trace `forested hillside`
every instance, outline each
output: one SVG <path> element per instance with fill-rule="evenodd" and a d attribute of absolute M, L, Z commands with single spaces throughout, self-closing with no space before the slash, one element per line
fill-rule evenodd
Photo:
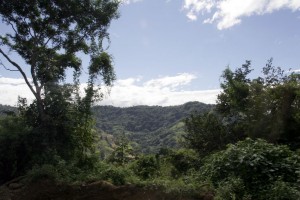
<path fill-rule="evenodd" d="M 3 115 L 4 115 L 8 114 L 12 112 L 16 112 L 17 108 L 16 110 L 16 107 L 8 106 L 9 105 L 4 105 L 0 104 L 0 116 Z"/>
<path fill-rule="evenodd" d="M 96 119 L 96 125 L 98 129 L 103 131 L 108 134 L 112 135 L 115 137 L 121 134 L 125 133 L 125 134 L 131 142 L 135 143 L 135 150 L 148 153 L 157 151 L 163 147 L 169 148 L 170 147 L 178 147 L 179 136 L 183 134 L 184 128 L 183 120 L 193 112 L 202 113 L 212 110 L 213 106 L 198 102 L 190 102 L 182 105 L 165 107 L 157 106 L 138 106 L 123 108 L 108 106 L 97 106 L 92 108 Z"/>
<path fill-rule="evenodd" d="M 135 151 L 147 153 L 155 153 L 161 148 L 175 148 L 180 146 L 180 137 L 184 132 L 184 125 L 183 120 L 191 115 L 191 114 L 196 112 L 200 114 L 210 110 L 215 106 L 198 102 L 189 102 L 182 105 L 165 107 L 159 106 L 138 106 L 122 108 L 110 106 L 96 106 L 92 108 L 96 123 L 97 130 L 103 140 L 101 143 L 100 147 L 103 151 L 104 146 L 112 147 L 120 134 L 125 134 L 134 147 Z M 0 105 L 0 113 L 3 114 L 16 111 L 15 107 Z"/>

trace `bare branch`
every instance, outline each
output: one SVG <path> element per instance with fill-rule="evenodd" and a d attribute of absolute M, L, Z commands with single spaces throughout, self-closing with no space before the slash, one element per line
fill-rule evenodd
<path fill-rule="evenodd" d="M 19 72 L 19 70 L 15 70 L 7 68 L 3 63 L 0 64 L 8 71 L 15 72 Z"/>
<path fill-rule="evenodd" d="M 26 75 L 20 66 L 9 58 L 8 55 L 3 52 L 1 48 L 0 47 L 0 52 L 8 61 L 10 63 L 15 67 L 16 67 L 23 77 L 27 85 L 30 89 L 32 93 L 33 93 L 36 98 L 37 98 L 37 94 L 36 92 L 33 88 L 28 79 Z"/>
<path fill-rule="evenodd" d="M 0 60 L 0 65 L 4 67 L 4 69 L 8 70 L 9 71 L 15 72 L 16 71 L 20 71 L 18 70 L 11 69 L 7 67 L 3 64 L 3 63 L 1 59 Z"/>
<path fill-rule="evenodd" d="M 11 22 L 8 22 L 11 26 L 15 33 L 18 33 L 14 26 Z"/>

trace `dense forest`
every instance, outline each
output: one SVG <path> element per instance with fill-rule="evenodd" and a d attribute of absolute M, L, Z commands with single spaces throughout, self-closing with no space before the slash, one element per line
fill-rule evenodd
<path fill-rule="evenodd" d="M 105 134 L 110 134 L 116 138 L 120 135 L 124 133 L 132 143 L 132 145 L 135 145 L 135 150 L 144 153 L 157 153 L 162 148 L 178 148 L 180 145 L 180 140 L 183 133 L 184 135 L 184 119 L 188 117 L 192 113 L 202 113 L 210 111 L 215 106 L 196 102 L 190 102 L 183 105 L 163 107 L 159 106 L 137 106 L 125 108 L 121 108 L 110 106 L 96 106 L 92 108 L 96 122 L 96 126 L 99 131 Z"/>
<path fill-rule="evenodd" d="M 110 106 L 93 106 L 104 97 L 101 86 L 112 87 L 115 79 L 112 57 L 103 46 L 103 41 L 109 38 L 108 28 L 112 20 L 119 17 L 118 8 L 121 1 L 75 1 L 71 0 L 59 1 L 18 1 L 2 0 L 0 7 L 0 14 L 3 24 L 12 29 L 0 37 L 0 57 L 4 60 L 1 64 L 6 70 L 19 72 L 34 97 L 33 102 L 28 102 L 26 98 L 19 97 L 17 109 L 1 105 L 0 127 L 0 200 L 49 199 L 117 199 L 166 199 L 267 200 L 300 200 L 300 73 L 293 71 L 284 71 L 279 67 L 274 66 L 272 59 L 268 60 L 258 77 L 253 78 L 251 61 L 247 61 L 241 66 L 234 69 L 227 67 L 222 73 L 220 86 L 222 90 L 215 105 L 207 105 L 196 102 L 190 102 L 180 106 L 161 107 L 157 106 L 140 106 L 125 108 L 117 108 Z M 85 91 L 80 93 L 81 77 L 82 73 L 86 73 L 87 79 Z M 73 83 L 66 82 L 68 72 L 73 72 Z M 79 55 L 84 55 L 89 58 L 89 62 L 83 62 Z"/>
<path fill-rule="evenodd" d="M 30 182 L 48 177 L 57 181 L 63 181 L 72 182 L 76 181 L 107 180 L 116 185 L 122 185 L 129 182 L 146 186 L 155 185 L 164 188 L 165 192 L 195 199 L 211 198 L 222 199 L 299 199 L 300 195 L 299 186 L 300 159 L 299 152 L 300 145 L 299 128 L 300 99 L 299 86 L 300 74 L 292 73 L 285 73 L 279 68 L 273 66 L 271 59 L 263 69 L 263 76 L 251 80 L 248 75 L 252 72 L 250 60 L 234 71 L 229 68 L 225 69 L 222 76 L 222 85 L 223 91 L 218 97 L 217 105 L 208 105 L 197 102 L 191 102 L 178 106 L 161 107 L 157 106 L 140 106 L 121 108 L 110 106 L 96 106 L 91 108 L 94 121 L 92 128 L 93 135 L 94 152 L 90 152 L 84 163 L 76 161 L 67 162 L 60 157 L 56 157 L 54 161 L 39 164 L 24 171 L 23 164 L 30 165 L 27 160 L 34 159 L 31 155 L 35 150 L 32 146 L 32 129 L 26 125 L 21 115 L 23 107 L 15 108 L 7 106 L 1 106 L 1 114 L 0 129 L 2 180 L 8 180 L 26 172 Z"/>
<path fill-rule="evenodd" d="M 99 147 L 106 155 L 112 152 L 118 137 L 124 134 L 130 141 L 137 153 L 157 153 L 162 148 L 175 148 L 183 147 L 182 136 L 185 132 L 184 120 L 192 114 L 199 114 L 207 112 L 214 108 L 214 105 L 211 105 L 198 102 L 189 102 L 182 105 L 165 107 L 159 106 L 137 106 L 124 108 L 109 106 L 93 106 L 91 109 L 93 113 L 93 117 L 95 121 L 97 133 L 101 140 L 100 141 L 101 145 Z M 0 115 L 4 116 L 8 114 L 17 114 L 18 108 L 0 104 Z"/>

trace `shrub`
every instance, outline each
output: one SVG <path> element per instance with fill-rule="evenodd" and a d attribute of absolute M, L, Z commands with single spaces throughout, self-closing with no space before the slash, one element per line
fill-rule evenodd
<path fill-rule="evenodd" d="M 55 160 L 55 163 L 50 164 L 36 165 L 29 171 L 27 173 L 28 177 L 31 182 L 34 182 L 43 179 L 47 179 L 56 181 L 67 182 L 73 182 L 86 179 L 86 177 L 94 172 L 91 168 L 88 172 L 88 170 L 83 170 L 78 167 L 76 162 L 67 162 L 59 157 L 60 156 L 54 156 Z"/>
<path fill-rule="evenodd" d="M 25 125 L 24 121 L 20 117 L 14 116 L 8 116 L 4 118 L 0 118 L 0 184 L 11 179 L 24 174 L 27 169 L 31 167 L 31 161 L 33 156 L 32 153 L 32 149 L 33 147 L 29 144 L 32 142 L 32 138 L 31 131 L 29 127 Z"/>
<path fill-rule="evenodd" d="M 197 168 L 197 166 L 199 162 L 199 160 L 195 151 L 188 149 L 181 149 L 175 152 L 170 155 L 170 161 L 171 163 L 174 167 L 173 175 L 185 175 L 189 170 Z"/>
<path fill-rule="evenodd" d="M 116 185 L 124 185 L 126 183 L 126 179 L 133 175 L 131 173 L 131 172 L 124 167 L 116 167 L 112 165 L 109 166 L 111 167 L 109 167 L 102 172 L 101 173 L 100 178 L 101 176 L 101 179 L 110 181 L 111 182 Z"/>
<path fill-rule="evenodd" d="M 225 200 L 223 199 L 230 200 L 251 200 L 251 196 L 246 192 L 244 183 L 242 179 L 234 177 L 229 177 L 228 179 L 219 183 L 217 189 L 216 188 L 216 193 L 215 200 Z"/>
<path fill-rule="evenodd" d="M 227 144 L 233 142 L 237 141 L 237 138 L 224 123 L 219 115 L 213 112 L 202 114 L 193 114 L 188 118 L 185 121 L 186 134 L 183 136 L 185 140 L 186 145 L 190 148 L 195 150 L 202 158 L 212 153 L 225 149 Z"/>
<path fill-rule="evenodd" d="M 52 180 L 58 180 L 58 178 L 62 178 L 61 174 L 62 175 L 54 165 L 47 164 L 40 166 L 36 166 L 31 170 L 28 173 L 30 182 L 34 182 L 45 179 Z"/>
<path fill-rule="evenodd" d="M 134 163 L 132 167 L 136 175 L 137 175 L 143 179 L 147 179 L 152 178 L 159 173 L 160 165 L 157 159 L 152 155 L 148 155 L 146 156 L 142 156 Z"/>
<path fill-rule="evenodd" d="M 297 188 L 295 184 L 290 183 L 279 180 L 277 181 L 276 181 L 272 184 L 270 186 L 266 191 L 262 192 L 262 193 L 266 195 L 262 196 L 263 199 L 272 200 L 299 200 L 300 198 L 300 192 Z"/>
<path fill-rule="evenodd" d="M 295 186 L 300 177 L 299 171 L 300 167 L 300 157 L 286 146 L 280 145 L 277 146 L 269 143 L 263 140 L 259 140 L 245 139 L 247 140 L 241 141 L 234 145 L 229 145 L 227 149 L 209 156 L 205 161 L 204 165 L 202 168 L 201 176 L 207 178 L 218 188 L 218 183 L 225 181 L 229 181 L 232 176 L 242 180 L 246 191 L 255 199 L 260 199 L 264 192 L 268 191 L 276 181 L 281 180 L 284 184 L 288 185 L 292 188 L 296 189 Z"/>

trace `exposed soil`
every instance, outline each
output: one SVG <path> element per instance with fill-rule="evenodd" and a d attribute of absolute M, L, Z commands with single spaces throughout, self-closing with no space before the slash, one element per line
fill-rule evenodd
<path fill-rule="evenodd" d="M 178 195 L 170 194 L 166 193 L 161 190 L 157 189 L 147 189 L 139 187 L 133 185 L 115 186 L 105 181 L 99 181 L 87 184 L 67 184 L 57 183 L 53 181 L 49 180 L 41 180 L 33 183 L 29 183 L 25 181 L 25 179 L 21 177 L 5 184 L 0 187 L 0 200 L 197 200 L 211 200 L 213 199 L 212 195 L 208 194 L 204 196 L 196 198 L 186 197 Z"/>

